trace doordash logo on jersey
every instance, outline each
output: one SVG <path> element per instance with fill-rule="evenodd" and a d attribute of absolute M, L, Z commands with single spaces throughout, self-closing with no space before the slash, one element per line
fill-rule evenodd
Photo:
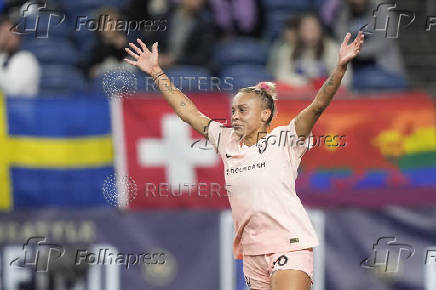
<path fill-rule="evenodd" d="M 233 174 L 238 174 L 243 172 L 252 170 L 256 169 L 265 168 L 266 164 L 265 162 L 261 162 L 263 163 L 258 163 L 246 166 L 241 167 L 231 168 L 226 169 L 226 175 Z"/>

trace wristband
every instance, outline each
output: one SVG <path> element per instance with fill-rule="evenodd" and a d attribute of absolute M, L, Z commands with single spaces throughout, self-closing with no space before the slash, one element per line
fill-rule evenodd
<path fill-rule="evenodd" d="M 158 76 L 153 77 L 154 82 L 155 81 L 161 76 L 165 74 L 166 73 L 162 72 L 157 75 Z"/>

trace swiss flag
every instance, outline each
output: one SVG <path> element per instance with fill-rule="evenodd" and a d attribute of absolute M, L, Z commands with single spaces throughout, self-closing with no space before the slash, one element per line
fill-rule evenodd
<path fill-rule="evenodd" d="M 229 208 L 228 197 L 224 177 L 223 163 L 213 147 L 205 138 L 180 119 L 161 95 L 148 95 L 138 95 L 133 98 L 125 99 L 122 103 L 123 129 L 126 166 L 126 173 L 129 177 L 133 178 L 137 185 L 137 196 L 130 204 L 130 208 Z M 230 105 L 228 97 L 223 94 L 211 93 L 190 94 L 189 97 L 201 112 L 210 118 L 228 124 L 230 120 L 229 115 Z"/>

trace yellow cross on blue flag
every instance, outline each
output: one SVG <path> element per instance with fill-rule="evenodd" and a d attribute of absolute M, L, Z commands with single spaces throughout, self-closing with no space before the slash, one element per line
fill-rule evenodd
<path fill-rule="evenodd" d="M 45 207 L 84 207 L 107 206 L 103 197 L 101 189 L 105 178 L 113 173 L 113 149 L 111 133 L 110 108 L 108 100 L 103 98 L 40 98 L 36 99 L 8 98 L 0 94 L 0 209 L 5 210 L 16 208 Z"/>

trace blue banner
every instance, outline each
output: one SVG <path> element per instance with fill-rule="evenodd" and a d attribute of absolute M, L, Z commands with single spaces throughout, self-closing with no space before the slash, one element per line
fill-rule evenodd
<path fill-rule="evenodd" d="M 377 290 L 417 289 L 432 290 L 436 289 L 436 212 L 434 208 L 409 208 L 392 207 L 381 210 L 367 210 L 347 209 L 325 212 L 325 285 L 324 289 L 329 290 L 368 289 Z"/>
<path fill-rule="evenodd" d="M 66 287 L 67 283 L 73 283 L 74 289 L 93 290 L 145 289 L 150 290 L 166 289 L 182 290 L 201 289 L 220 290 L 220 264 L 219 212 L 121 212 L 111 209 L 98 209 L 56 210 L 27 210 L 0 214 L 0 249 L 2 269 L 0 283 L 0 289 L 19 290 L 19 285 L 28 285 L 32 289 L 43 290 L 50 289 L 50 277 L 55 277 Z"/>

